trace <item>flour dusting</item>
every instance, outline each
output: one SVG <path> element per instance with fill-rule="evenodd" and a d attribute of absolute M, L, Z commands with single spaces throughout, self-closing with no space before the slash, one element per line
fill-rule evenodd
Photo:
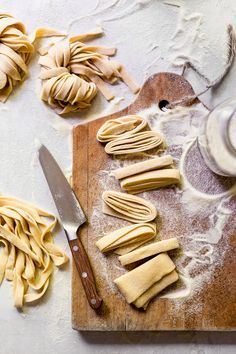
<path fill-rule="evenodd" d="M 201 31 L 202 18 L 203 18 L 202 14 L 198 13 L 190 13 L 183 8 L 181 8 L 180 11 L 179 21 L 175 32 L 172 38 L 170 49 L 171 53 L 170 60 L 174 66 L 182 66 L 187 60 L 197 65 L 201 64 L 203 60 L 203 50 L 204 35 Z"/>
<path fill-rule="evenodd" d="M 225 254 L 228 248 L 228 237 L 230 236 L 225 229 L 228 222 L 232 219 L 234 211 L 231 200 L 236 193 L 236 186 L 235 179 L 228 179 L 214 175 L 205 165 L 200 154 L 196 143 L 199 129 L 207 112 L 207 110 L 200 104 L 191 108 L 178 107 L 175 110 L 163 112 L 159 110 L 157 106 L 153 106 L 146 110 L 137 113 L 148 120 L 150 125 L 153 130 L 160 131 L 164 134 L 168 145 L 167 153 L 171 153 L 175 158 L 176 164 L 180 171 L 182 178 L 182 188 L 172 195 L 172 202 L 175 206 L 172 217 L 174 224 L 175 214 L 181 212 L 182 216 L 182 230 L 187 229 L 183 234 L 178 234 L 178 226 L 174 236 L 180 238 L 180 242 L 183 254 L 175 260 L 176 265 L 179 272 L 182 285 L 180 287 L 176 285 L 176 289 L 165 293 L 162 297 L 176 299 L 194 296 L 202 290 L 204 285 L 214 274 L 216 268 L 223 265 Z M 168 203 L 164 203 L 159 206 L 162 214 L 162 218 L 167 219 L 170 213 Z M 192 177 L 196 172 L 197 167 L 200 177 L 196 180 Z M 224 239 L 219 249 L 219 244 L 224 235 Z"/>
<path fill-rule="evenodd" d="M 172 155 L 176 165 L 180 170 L 182 180 L 180 188 L 176 187 L 165 188 L 150 192 L 145 192 L 140 195 L 155 205 L 160 214 L 157 224 L 159 230 L 158 239 L 176 237 L 180 240 L 181 250 L 171 254 L 180 276 L 180 280 L 168 290 L 163 293 L 161 297 L 172 299 L 174 308 L 182 306 L 184 302 L 198 295 L 204 288 L 204 284 L 210 281 L 216 269 L 223 265 L 226 253 L 229 247 L 228 243 L 230 234 L 224 229 L 234 215 L 232 199 L 236 192 L 236 186 L 235 179 L 229 179 L 215 175 L 206 166 L 199 151 L 197 141 L 200 126 L 208 112 L 200 103 L 192 107 L 177 107 L 172 110 L 161 111 L 156 104 L 137 113 L 148 121 L 150 128 L 163 134 L 167 145 L 166 152 Z M 124 226 L 124 222 L 116 218 L 104 216 L 101 211 L 102 205 L 100 200 L 94 208 L 91 220 L 91 224 L 97 235 L 101 236 L 120 227 Z M 127 159 L 115 158 L 109 160 L 105 170 L 99 172 L 98 176 L 102 191 L 111 189 L 120 191 L 119 183 L 112 176 L 113 169 L 135 162 L 128 157 Z M 121 275 L 121 269 L 115 255 L 107 256 L 101 255 L 99 251 L 96 257 L 102 269 L 103 276 L 110 291 L 117 292 L 109 275 L 109 269 L 116 269 Z M 201 304 L 193 303 L 194 309 L 189 306 L 188 311 L 201 310 Z M 147 154 L 135 158 L 135 161 L 139 161 L 151 156 Z"/>

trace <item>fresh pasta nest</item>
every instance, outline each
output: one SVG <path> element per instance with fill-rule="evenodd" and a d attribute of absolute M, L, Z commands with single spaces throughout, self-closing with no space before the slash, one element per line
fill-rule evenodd
<path fill-rule="evenodd" d="M 130 88 L 134 93 L 138 92 L 139 88 L 130 77 L 123 66 L 117 62 L 108 60 L 109 56 L 115 55 L 115 48 L 96 46 L 89 46 L 81 42 L 86 41 L 101 35 L 103 32 L 100 28 L 98 30 L 85 34 L 80 35 L 57 43 L 46 49 L 39 50 L 41 55 L 39 61 L 41 68 L 40 78 L 42 79 L 42 88 L 41 99 L 57 110 L 59 114 L 63 114 L 71 112 L 75 112 L 89 107 L 98 90 L 100 90 L 107 100 L 111 100 L 114 96 L 108 88 L 105 82 L 112 84 L 122 79 Z"/>
<path fill-rule="evenodd" d="M 60 266 L 64 264 L 68 261 L 66 254 L 57 247 L 53 242 L 52 233 L 57 221 L 55 216 L 37 208 L 37 207 L 14 198 L 0 197 L 0 245 L 3 249 L 0 255 L 0 285 L 4 278 L 13 282 L 13 291 L 14 303 L 17 308 L 22 308 L 23 304 L 31 303 L 42 297 L 48 288 L 53 269 L 53 264 Z M 45 224 L 45 217 L 52 220 L 49 224 Z"/>
<path fill-rule="evenodd" d="M 28 71 L 27 69 L 27 65 L 29 61 L 34 50 L 34 47 L 29 38 L 26 34 L 25 28 L 23 24 L 15 19 L 9 14 L 1 13 L 0 16 L 0 101 L 5 102 L 9 96 L 13 89 L 15 85 L 23 80 Z"/>
<path fill-rule="evenodd" d="M 27 66 L 34 51 L 34 46 L 33 44 L 36 38 L 52 36 L 65 36 L 59 32 L 52 29 L 44 28 L 37 28 L 31 36 L 27 36 L 24 24 L 15 19 L 14 17 L 9 14 L 4 13 L 0 13 L 0 101 L 5 102 L 11 93 L 13 89 L 18 83 L 22 82 L 28 73 L 28 69 Z"/>

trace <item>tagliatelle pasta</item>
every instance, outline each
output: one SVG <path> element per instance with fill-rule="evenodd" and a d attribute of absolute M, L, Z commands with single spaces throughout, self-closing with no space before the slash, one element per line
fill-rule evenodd
<path fill-rule="evenodd" d="M 141 117 L 137 115 L 126 115 L 128 116 L 124 116 L 114 119 L 107 120 L 100 128 L 97 133 L 97 140 L 101 142 L 107 142 L 115 140 L 118 138 L 127 136 L 138 132 L 144 129 L 147 125 L 147 121 Z"/>
<path fill-rule="evenodd" d="M 164 276 L 170 273 L 175 269 L 175 265 L 168 255 L 162 252 L 161 254 L 128 272 L 116 279 L 114 281 L 117 286 L 126 299 L 129 304 L 135 301 L 156 283 L 161 280 Z"/>
<path fill-rule="evenodd" d="M 145 131 L 141 132 L 138 132 L 125 137 L 121 137 L 115 140 L 109 142 L 105 147 L 106 153 L 111 154 L 117 155 L 130 154 L 138 153 L 150 150 L 159 146 L 163 143 L 163 138 L 159 133 L 152 131 Z"/>
<path fill-rule="evenodd" d="M 133 251 L 123 255 L 119 256 L 119 259 L 122 265 L 126 265 L 132 263 L 142 260 L 157 254 L 159 253 L 166 252 L 179 247 L 179 244 L 177 238 L 171 238 L 169 239 L 163 240 L 152 243 L 146 246 L 141 247 Z"/>
<path fill-rule="evenodd" d="M 38 38 L 52 36 L 65 36 L 59 32 L 52 29 L 44 28 L 38 28 L 30 37 L 26 33 L 25 26 L 9 14 L 4 13 L 0 13 L 0 101 L 5 102 L 13 90 L 14 86 L 23 81 L 28 72 L 27 66 L 35 50 L 33 43 L 37 37 Z"/>
<path fill-rule="evenodd" d="M 103 207 L 103 213 L 120 218 L 135 223 L 139 223 L 148 222 L 154 220 L 157 216 L 157 211 L 154 205 L 148 201 L 142 198 L 124 193 L 113 191 L 105 191 L 102 196 L 104 202 Z"/>
<path fill-rule="evenodd" d="M 178 273 L 174 270 L 173 271 L 166 275 L 161 279 L 158 281 L 153 285 L 139 297 L 132 303 L 138 308 L 142 307 L 145 311 L 149 304 L 149 303 L 156 295 L 169 286 L 174 283 L 179 279 Z"/>
<path fill-rule="evenodd" d="M 115 178 L 119 180 L 125 178 L 149 171 L 153 171 L 161 169 L 165 167 L 170 166 L 173 164 L 173 158 L 169 155 L 164 155 L 164 156 L 152 158 L 141 162 L 139 162 L 122 167 L 112 171 L 111 173 Z"/>
<path fill-rule="evenodd" d="M 160 170 L 150 171 L 135 175 L 123 179 L 120 184 L 122 189 L 129 193 L 133 194 L 142 193 L 142 192 L 160 188 L 179 183 L 180 181 L 180 175 L 178 169 L 162 169 Z"/>
<path fill-rule="evenodd" d="M 57 110 L 59 114 L 64 114 L 70 112 L 75 112 L 89 107 L 98 90 L 102 93 L 108 101 L 114 98 L 105 82 L 112 84 L 122 79 L 130 88 L 134 93 L 138 92 L 139 88 L 130 77 L 123 66 L 118 62 L 109 60 L 109 56 L 114 55 L 116 50 L 113 48 L 98 46 L 88 46 L 80 41 L 86 41 L 99 36 L 104 32 L 100 29 L 91 32 L 73 37 L 55 44 L 44 50 L 40 50 L 41 55 L 39 61 L 41 68 L 40 78 L 42 79 L 42 88 L 41 99 Z"/>
<path fill-rule="evenodd" d="M 51 275 L 53 271 L 53 264 L 60 266 L 64 264 L 69 260 L 66 254 L 57 247 L 53 242 L 52 233 L 57 221 L 53 215 L 23 201 L 13 198 L 0 196 L 0 245 L 3 250 L 1 251 L 0 264 L 0 285 L 5 278 L 13 282 L 13 291 L 14 303 L 17 308 L 21 308 L 25 304 L 30 303 L 41 298 L 46 291 L 49 285 Z M 44 218 L 52 219 L 50 223 L 46 224 Z"/>
<path fill-rule="evenodd" d="M 141 224 L 135 224 L 118 229 L 99 239 L 96 243 L 97 247 L 103 252 L 108 252 L 118 248 L 123 247 L 129 245 L 136 245 L 137 248 L 140 243 L 145 243 L 155 237 L 156 233 L 156 225 L 152 223 L 143 223 Z"/>

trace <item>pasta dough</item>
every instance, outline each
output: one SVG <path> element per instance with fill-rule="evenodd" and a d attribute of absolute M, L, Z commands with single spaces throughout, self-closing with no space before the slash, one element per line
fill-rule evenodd
<path fill-rule="evenodd" d="M 35 31 L 32 36 L 27 36 L 24 25 L 8 14 L 4 13 L 0 13 L 0 35 L 1 39 L 0 44 L 0 101 L 5 102 L 11 93 L 14 87 L 24 79 L 28 72 L 27 65 L 31 58 L 34 51 L 34 47 L 33 43 L 36 38 L 51 36 L 64 36 L 64 35 L 54 30 L 45 28 L 40 28 Z"/>
<path fill-rule="evenodd" d="M 103 252 L 107 252 L 123 246 L 131 245 L 138 242 L 146 242 L 155 237 L 156 233 L 156 225 L 149 223 L 145 223 L 141 224 L 136 224 L 118 229 L 99 239 L 96 243 L 97 247 Z"/>
<path fill-rule="evenodd" d="M 118 255 L 123 255 L 128 253 L 136 249 L 144 244 L 148 241 L 150 240 L 138 240 L 137 242 L 133 243 L 130 245 L 123 246 L 118 248 L 114 250 L 114 253 Z"/>
<path fill-rule="evenodd" d="M 113 140 L 115 141 L 110 141 L 105 147 L 105 149 L 106 153 L 115 155 L 128 154 L 137 153 L 145 151 L 150 150 L 161 145 L 163 143 L 163 139 L 161 135 L 159 133 L 152 131 L 143 131 L 145 132 L 140 132 L 124 137 L 121 136 L 120 138 Z"/>
<path fill-rule="evenodd" d="M 64 114 L 70 112 L 75 112 L 89 107 L 98 90 L 100 90 L 107 100 L 111 100 L 115 97 L 110 91 L 104 81 L 112 84 L 120 80 L 124 81 L 134 93 L 138 92 L 139 88 L 130 77 L 123 66 L 117 62 L 108 60 L 108 57 L 115 54 L 115 48 L 86 45 L 80 41 L 86 41 L 99 36 L 104 32 L 100 29 L 90 33 L 79 35 L 55 44 L 46 49 L 40 51 L 41 55 L 39 62 L 41 69 L 42 88 L 41 99 L 57 110 L 59 114 Z"/>
<path fill-rule="evenodd" d="M 122 189 L 129 193 L 134 194 L 140 193 L 146 191 L 155 189 L 179 183 L 180 181 L 180 175 L 178 169 L 163 169 L 161 170 L 151 171 L 140 174 L 123 179 L 120 184 Z"/>
<path fill-rule="evenodd" d="M 173 161 L 173 159 L 170 155 L 166 155 L 164 156 L 158 157 L 150 159 L 140 162 L 123 167 L 112 171 L 112 175 L 117 179 L 122 179 L 131 176 L 139 174 L 144 172 L 156 170 L 172 165 Z"/>
<path fill-rule="evenodd" d="M 122 136 L 122 138 L 126 136 L 128 136 L 138 132 L 144 129 L 147 125 L 147 121 L 141 117 L 136 115 L 127 115 L 129 116 L 125 116 L 115 119 L 111 119 L 105 122 L 98 131 L 97 134 L 97 140 L 101 142 L 108 142 L 116 139 Z"/>
<path fill-rule="evenodd" d="M 142 198 L 124 193 L 117 192 L 113 191 L 105 191 L 102 196 L 104 202 L 103 207 L 103 212 L 106 214 L 127 220 L 134 223 L 140 223 L 147 222 L 151 221 L 155 219 L 157 215 L 157 211 L 154 205 Z"/>
<path fill-rule="evenodd" d="M 13 291 L 14 303 L 17 308 L 21 308 L 24 303 L 30 303 L 41 298 L 46 291 L 49 285 L 50 277 L 53 271 L 53 262 L 57 267 L 65 264 L 68 260 L 66 254 L 57 247 L 53 242 L 52 233 L 57 221 L 53 215 L 41 210 L 34 206 L 14 198 L 6 197 L 0 197 L 0 245 L 4 245 L 3 253 L 0 258 L 0 285 L 4 277 L 13 282 Z M 52 222 L 47 225 L 44 220 L 45 217 L 50 218 Z"/>
<path fill-rule="evenodd" d="M 119 289 L 126 299 L 128 303 L 132 303 L 136 300 L 158 281 L 171 272 L 175 269 L 175 265 L 167 254 L 163 253 L 159 255 L 138 267 L 114 280 Z"/>
<path fill-rule="evenodd" d="M 147 307 L 152 298 L 153 298 L 159 293 L 170 285 L 177 281 L 179 278 L 178 274 L 174 269 L 172 272 L 166 275 L 160 280 L 157 282 L 146 291 L 136 300 L 132 303 L 138 308 L 144 307 L 145 311 Z"/>
<path fill-rule="evenodd" d="M 179 244 L 177 238 L 171 238 L 169 239 L 155 242 L 148 245 L 140 248 L 124 255 L 120 256 L 119 259 L 122 265 L 126 265 L 146 258 L 155 255 L 159 253 L 166 252 L 179 247 Z"/>

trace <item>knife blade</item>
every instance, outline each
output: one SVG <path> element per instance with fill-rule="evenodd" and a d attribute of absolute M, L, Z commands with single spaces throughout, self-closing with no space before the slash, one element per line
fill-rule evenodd
<path fill-rule="evenodd" d="M 102 300 L 98 294 L 96 289 L 96 285 L 93 273 L 88 256 L 79 237 L 79 227 L 86 222 L 86 217 L 80 205 L 80 204 L 67 180 L 56 161 L 52 155 L 46 147 L 43 144 L 39 149 L 39 160 L 46 179 L 60 217 L 73 257 L 80 278 L 90 306 L 94 309 L 98 309 L 102 305 Z"/>

